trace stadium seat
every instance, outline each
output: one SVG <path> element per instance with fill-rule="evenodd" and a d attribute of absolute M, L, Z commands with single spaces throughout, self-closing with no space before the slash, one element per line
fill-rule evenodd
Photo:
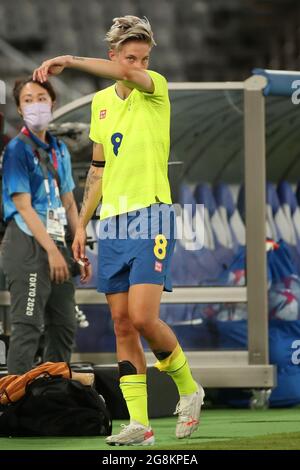
<path fill-rule="evenodd" d="M 195 286 L 209 284 L 217 280 L 222 269 L 221 265 L 215 256 L 214 250 L 215 246 L 214 237 L 207 217 L 203 226 L 203 216 L 201 210 L 196 207 L 196 202 L 190 186 L 182 183 L 179 192 L 179 196 L 180 208 L 178 208 L 177 221 L 177 229 L 178 237 L 171 267 L 172 276 L 174 285 L 188 285 Z M 193 229 L 196 219 L 198 223 L 196 227 L 197 240 L 191 240 L 192 235 L 194 234 Z M 187 217 L 183 217 L 183 209 L 187 210 L 189 206 L 192 218 Z M 200 243 L 204 235 L 204 245 Z"/>
<path fill-rule="evenodd" d="M 300 208 L 299 208 L 296 196 L 292 188 L 291 184 L 286 181 L 283 181 L 278 184 L 277 191 L 281 207 L 285 216 L 289 223 L 290 228 L 293 238 L 295 237 L 298 247 L 300 242 Z"/>
<path fill-rule="evenodd" d="M 267 237 L 277 241 L 281 236 L 281 232 L 278 227 L 275 221 L 276 217 L 277 221 L 282 228 L 287 237 L 287 233 L 283 214 L 280 208 L 280 206 L 276 192 L 275 186 L 271 183 L 267 183 L 266 188 L 266 224 L 270 232 L 266 234 Z"/>
<path fill-rule="evenodd" d="M 278 240 L 282 238 L 289 243 L 290 238 L 290 234 L 287 226 L 287 222 L 284 214 L 281 208 L 275 186 L 271 183 L 267 183 L 266 186 L 266 237 L 274 240 Z M 237 208 L 243 221 L 245 222 L 245 189 L 244 185 L 241 185 L 238 196 Z"/>
<path fill-rule="evenodd" d="M 198 204 L 204 204 L 204 215 L 205 227 L 207 230 L 212 232 L 212 236 L 214 247 L 214 255 L 221 266 L 227 267 L 231 262 L 233 258 L 233 240 L 230 231 L 223 223 L 220 215 L 213 195 L 211 189 L 208 184 L 201 183 L 196 186 L 195 193 L 195 199 Z"/>
<path fill-rule="evenodd" d="M 214 250 L 216 243 L 218 243 L 227 247 L 232 247 L 232 240 L 230 239 L 230 235 L 229 230 L 226 231 L 216 205 L 211 189 L 208 184 L 201 183 L 196 186 L 194 194 L 197 204 L 202 204 L 204 207 L 204 212 L 205 226 L 210 235 L 210 243 L 207 247 Z"/>
<path fill-rule="evenodd" d="M 281 208 L 280 203 L 276 189 L 273 183 L 268 182 L 266 186 L 266 193 L 267 215 L 267 219 L 272 231 L 272 239 L 277 240 L 281 238 L 291 245 L 293 239 L 293 235 L 290 231 L 287 221 L 286 217 Z"/>
<path fill-rule="evenodd" d="M 273 227 L 274 233 L 273 239 L 276 240 L 282 239 L 286 242 L 293 262 L 297 270 L 297 273 L 300 273 L 300 258 L 297 249 L 297 242 L 295 230 L 291 221 L 286 215 L 289 211 L 286 203 L 285 212 L 281 206 L 280 200 L 274 184 L 270 183 L 267 183 L 267 216 L 270 226 Z M 287 193 L 283 186 L 281 193 L 282 198 L 287 201 Z"/>
<path fill-rule="evenodd" d="M 245 226 L 238 211 L 234 202 L 232 194 L 229 186 L 224 183 L 218 183 L 214 188 L 214 196 L 218 207 L 218 211 L 221 218 L 223 224 L 230 233 L 232 238 L 234 252 L 237 252 L 238 248 L 245 245 Z"/>

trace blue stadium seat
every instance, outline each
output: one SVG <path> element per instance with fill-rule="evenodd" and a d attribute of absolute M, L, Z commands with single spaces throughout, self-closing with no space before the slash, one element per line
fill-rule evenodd
<path fill-rule="evenodd" d="M 266 237 L 272 239 L 276 241 L 281 238 L 285 241 L 291 246 L 296 245 L 296 241 L 289 229 L 286 217 L 282 210 L 276 189 L 274 183 L 267 182 L 266 187 Z M 244 222 L 245 222 L 245 190 L 244 185 L 241 185 L 238 196 L 238 200 L 237 205 L 239 212 Z"/>
<path fill-rule="evenodd" d="M 283 181 L 278 184 L 277 191 L 278 195 L 281 206 L 281 208 L 287 222 L 290 234 L 290 250 L 294 258 L 294 263 L 297 267 L 298 273 L 300 273 L 300 210 L 298 205 L 296 196 L 292 188 L 291 184 L 286 181 Z"/>
<path fill-rule="evenodd" d="M 200 210 L 196 207 L 196 202 L 190 186 L 186 184 L 182 184 L 179 193 L 179 200 L 181 207 L 177 215 L 177 221 L 178 237 L 182 231 L 182 237 L 177 239 L 176 246 L 171 268 L 174 285 L 190 285 L 195 286 L 209 284 L 217 280 L 222 270 L 222 267 L 215 255 L 214 250 L 215 246 L 214 237 L 207 218 L 203 226 L 203 215 Z M 183 216 L 183 205 L 189 205 L 191 210 L 192 220 Z M 189 236 L 195 233 L 191 230 L 196 226 L 197 241 L 191 241 Z M 203 240 L 203 228 L 204 230 L 204 247 L 198 240 Z M 197 225 L 194 223 L 197 219 Z"/>
<path fill-rule="evenodd" d="M 281 206 L 284 214 L 289 223 L 291 231 L 296 240 L 298 248 L 300 241 L 300 209 L 298 203 L 297 198 L 292 188 L 291 184 L 286 181 L 283 181 L 278 184 L 277 191 Z"/>
<path fill-rule="evenodd" d="M 282 208 L 280 200 L 274 184 L 270 183 L 267 183 L 267 216 L 270 227 L 273 227 L 274 233 L 271 238 L 275 240 L 281 239 L 285 241 L 288 247 L 290 255 L 298 273 L 300 273 L 300 258 L 297 249 L 297 243 L 295 231 L 292 224 L 289 220 Z M 281 192 L 283 198 L 283 188 Z M 286 200 L 287 193 L 285 197 Z"/>
<path fill-rule="evenodd" d="M 208 184 L 204 183 L 201 183 L 196 186 L 195 193 L 195 197 L 197 204 L 204 204 L 204 213 L 205 227 L 207 227 L 207 232 L 210 229 L 212 233 L 214 247 L 207 247 L 214 250 L 214 254 L 220 265 L 225 267 L 229 266 L 234 256 L 233 247 L 233 242 L 231 234 L 229 230 L 226 230 L 219 213 L 212 191 Z"/>
<path fill-rule="evenodd" d="M 245 245 L 245 226 L 238 211 L 234 202 L 232 194 L 230 188 L 224 183 L 218 183 L 214 188 L 214 196 L 218 207 L 218 211 L 221 218 L 223 224 L 231 234 L 233 244 L 233 248 L 235 253 L 238 251 L 239 247 Z"/>
<path fill-rule="evenodd" d="M 267 183 L 266 188 L 266 236 L 276 241 L 281 237 L 281 233 L 275 221 L 275 217 L 276 215 L 278 220 L 278 211 L 279 213 L 279 225 L 284 225 L 284 220 L 282 220 L 282 214 L 280 210 L 280 206 L 276 192 L 275 187 L 272 183 Z"/>
<path fill-rule="evenodd" d="M 217 277 L 220 267 L 213 255 L 211 251 L 204 247 L 196 250 L 190 248 L 197 248 L 196 243 L 191 243 L 187 236 L 191 233 L 193 220 L 183 217 L 183 211 L 189 206 L 192 218 L 196 217 L 196 202 L 190 186 L 186 184 L 181 184 L 179 191 L 179 198 L 180 208 L 177 206 L 177 230 L 178 236 L 182 231 L 182 237 L 178 238 L 176 244 L 174 253 L 171 264 L 172 281 L 174 286 L 197 286 L 202 285 Z M 201 310 L 201 306 L 189 304 L 173 305 L 165 304 L 160 307 L 161 318 L 169 324 L 175 332 L 182 346 L 189 349 L 210 348 L 214 347 L 214 339 L 210 334 L 207 324 L 207 320 L 202 318 Z"/>
<path fill-rule="evenodd" d="M 245 221 L 246 217 L 245 212 L 245 188 L 243 184 L 240 187 L 238 195 L 237 207 L 240 215 L 245 224 Z M 273 222 L 272 227 L 272 229 L 269 222 L 270 219 L 273 220 L 273 216 L 268 215 L 270 216 L 266 216 L 266 237 L 272 239 L 278 239 L 278 235 L 275 227 Z M 271 215 L 272 211 L 270 207 L 266 209 L 268 210 Z"/>

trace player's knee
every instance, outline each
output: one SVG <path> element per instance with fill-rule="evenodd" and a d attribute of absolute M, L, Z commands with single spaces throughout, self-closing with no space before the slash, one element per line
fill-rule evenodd
<path fill-rule="evenodd" d="M 139 333 L 141 335 L 145 337 L 151 337 L 151 335 L 155 326 L 152 322 L 150 322 L 148 318 L 142 317 L 140 317 L 136 316 L 138 317 L 133 317 L 132 322 L 132 323 L 134 327 Z"/>
<path fill-rule="evenodd" d="M 133 329 L 133 327 L 132 323 L 128 317 L 121 314 L 116 314 L 112 316 L 112 317 L 114 324 L 114 331 L 116 336 L 121 337 L 130 335 Z"/>

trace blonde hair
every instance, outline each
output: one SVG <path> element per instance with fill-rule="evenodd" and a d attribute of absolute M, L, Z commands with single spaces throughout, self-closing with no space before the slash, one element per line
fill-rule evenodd
<path fill-rule="evenodd" d="M 135 16 L 127 15 L 126 16 L 113 19 L 113 23 L 110 29 L 105 36 L 105 40 L 108 44 L 111 49 L 119 49 L 126 41 L 131 40 L 138 40 L 147 42 L 151 47 L 156 45 L 150 23 L 146 17 L 140 18 Z"/>

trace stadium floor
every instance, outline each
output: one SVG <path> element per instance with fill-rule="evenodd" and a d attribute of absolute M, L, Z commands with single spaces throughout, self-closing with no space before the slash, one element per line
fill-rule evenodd
<path fill-rule="evenodd" d="M 174 430 L 177 418 L 152 419 L 152 426 L 155 433 L 156 443 L 151 449 L 156 450 L 173 450 L 220 449 L 254 449 L 300 449 L 300 407 L 287 409 L 255 410 L 235 410 L 230 409 L 222 410 L 203 410 L 201 418 L 201 425 L 196 433 L 194 433 L 190 439 L 178 440 L 174 437 Z M 106 445 L 103 437 L 43 437 L 41 438 L 0 438 L 0 450 L 115 450 L 128 449 L 128 447 L 111 447 Z M 118 432 L 121 421 L 114 421 L 113 426 L 114 432 Z M 134 446 L 129 448 L 133 450 Z"/>

